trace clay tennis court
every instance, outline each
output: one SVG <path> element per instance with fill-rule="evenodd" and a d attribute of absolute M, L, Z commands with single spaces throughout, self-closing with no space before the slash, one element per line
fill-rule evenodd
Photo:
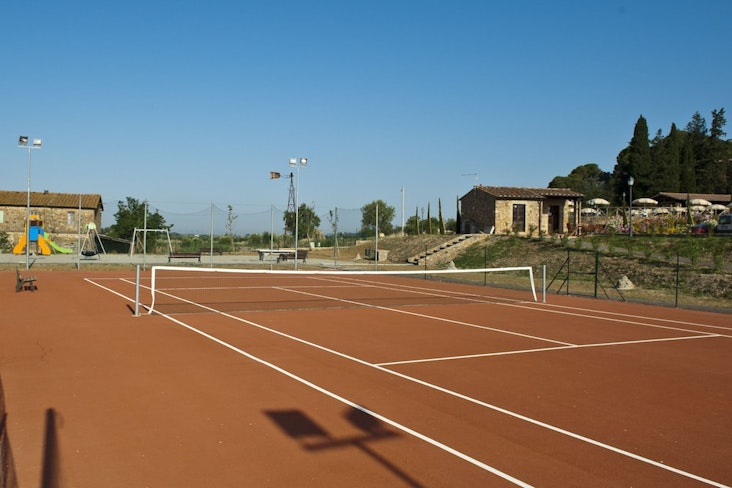
<path fill-rule="evenodd" d="M 161 301 L 154 314 L 134 316 L 135 271 L 36 271 L 38 290 L 17 292 L 10 286 L 16 272 L 3 271 L 0 365 L 7 415 L 7 431 L 18 486 L 130 487 L 211 486 L 381 486 L 430 487 L 475 486 L 732 486 L 732 318 L 728 315 L 552 295 L 544 303 L 532 301 L 531 293 L 410 279 L 388 284 L 367 276 L 251 283 L 236 290 L 227 285 L 200 295 L 173 286 L 166 293 L 189 302 Z M 149 303 L 149 270 L 142 273 L 142 303 Z"/>

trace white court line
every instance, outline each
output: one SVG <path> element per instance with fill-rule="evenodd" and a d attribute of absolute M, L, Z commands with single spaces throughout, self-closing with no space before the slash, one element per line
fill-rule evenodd
<path fill-rule="evenodd" d="M 386 373 L 506 415 L 542 428 L 667 471 L 719 488 L 730 488 L 723 484 L 613 446 L 547 423 L 439 386 L 386 368 L 277 330 L 200 304 L 194 305 L 231 319 L 289 339 Z M 490 466 L 391 420 L 356 404 L 273 364 L 256 357 L 173 317 L 155 312 L 165 318 L 207 338 L 288 376 L 312 388 L 389 424 L 488 471 L 521 486 L 530 486 Z M 385 307 L 378 307 L 385 310 L 392 310 Z"/>
<path fill-rule="evenodd" d="M 389 418 L 388 418 L 309 381 L 304 378 L 274 364 L 256 356 L 170 316 L 156 312 L 171 321 L 258 363 L 274 370 L 292 379 L 317 391 L 350 407 L 358 410 L 440 449 L 518 486 L 529 488 L 533 486 L 461 452 Z M 266 329 L 268 328 L 243 320 L 251 325 Z M 237 318 L 223 313 L 221 315 L 231 318 Z"/>
<path fill-rule="evenodd" d="M 565 346 L 572 346 L 574 344 L 526 334 L 489 327 L 468 322 L 444 318 L 415 312 L 377 305 L 370 304 L 347 299 L 343 299 L 283 287 L 274 287 L 275 289 L 329 300 L 344 303 L 357 305 L 368 308 L 374 308 L 396 313 L 414 316 L 427 319 L 433 320 L 485 330 L 537 340 L 544 342 L 559 344 Z"/>
<path fill-rule="evenodd" d="M 682 325 L 691 325 L 709 328 L 720 328 L 724 330 L 732 330 L 723 327 L 668 319 L 663 319 L 591 309 L 587 309 L 565 306 L 515 300 L 505 300 L 501 302 L 491 301 L 496 298 L 475 294 L 459 293 L 438 295 L 435 290 L 430 288 L 406 285 L 391 285 L 385 288 L 381 283 L 364 279 L 348 278 L 348 280 L 365 283 L 372 283 L 374 287 L 389 289 L 411 289 L 428 292 L 436 296 L 458 298 L 476 303 L 524 309 L 534 311 L 588 318 L 605 321 L 624 323 L 633 325 L 692 333 L 706 333 L 696 330 L 642 322 L 626 319 L 641 319 L 649 321 L 676 323 Z M 571 310 L 577 310 L 577 312 L 571 312 L 560 310 L 551 310 L 546 307 L 561 308 Z M 600 315 L 616 316 L 622 318 L 606 317 Z M 317 278 L 323 280 L 326 278 Z M 466 295 L 462 297 L 457 295 Z"/>
<path fill-rule="evenodd" d="M 388 366 L 408 364 L 448 361 L 486 357 L 502 356 L 563 350 L 613 346 L 672 341 L 695 339 L 705 339 L 713 337 L 723 337 L 719 335 L 702 335 L 698 336 L 693 336 L 666 338 L 649 339 L 645 340 L 625 341 L 564 346 L 560 347 L 552 347 L 498 352 L 446 357 L 428 358 L 422 359 L 375 363 L 377 366 Z"/>
<path fill-rule="evenodd" d="M 135 300 L 124 295 L 112 289 L 102 285 L 96 282 L 95 280 L 99 280 L 98 278 L 92 279 L 88 278 L 84 278 L 84 282 L 85 281 L 93 285 L 105 290 L 126 300 L 134 303 Z M 135 285 L 134 281 L 131 281 L 127 279 L 119 278 L 103 278 L 106 280 L 110 280 L 121 281 Z"/>
<path fill-rule="evenodd" d="M 223 316 L 289 339 L 375 369 L 386 373 L 486 408 L 551 431 L 601 448 L 661 469 L 719 488 L 729 488 L 722 484 L 642 456 L 538 420 L 439 386 L 374 364 L 332 349 L 233 315 L 202 305 L 197 305 L 203 308 Z M 207 336 L 207 334 L 180 322 L 184 326 L 203 335 Z M 168 315 L 162 315 L 172 321 L 179 322 Z M 222 342 L 218 339 L 210 337 L 217 342 Z M 273 365 L 278 371 L 280 369 Z"/>
<path fill-rule="evenodd" d="M 640 319 L 671 323 L 675 324 L 701 327 L 717 329 L 732 332 L 732 327 L 727 327 L 701 323 L 697 322 L 692 322 L 673 319 L 653 317 L 602 310 L 590 309 L 547 303 L 541 305 L 548 307 L 575 310 L 583 312 L 589 312 L 614 316 L 625 317 L 635 319 Z"/>

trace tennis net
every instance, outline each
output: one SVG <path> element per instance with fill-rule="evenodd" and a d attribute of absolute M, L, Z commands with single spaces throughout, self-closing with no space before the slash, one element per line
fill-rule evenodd
<path fill-rule="evenodd" d="M 313 309 L 376 306 L 438 305 L 443 304 L 472 303 L 500 298 L 524 301 L 537 300 L 532 267 L 428 270 L 402 270 L 396 271 L 368 270 L 272 270 L 155 266 L 151 268 L 149 304 L 139 303 L 149 313 L 188 313 L 258 311 L 295 309 Z M 501 295 L 491 286 L 505 284 L 506 275 L 512 284 Z M 502 274 L 503 280 L 493 279 Z"/>

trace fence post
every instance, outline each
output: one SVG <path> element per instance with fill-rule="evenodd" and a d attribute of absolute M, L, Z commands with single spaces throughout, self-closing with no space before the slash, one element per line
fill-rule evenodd
<path fill-rule="evenodd" d="M 599 252 L 596 252 L 595 255 L 594 284 L 594 298 L 598 298 L 598 287 L 599 265 Z"/>
<path fill-rule="evenodd" d="M 567 294 L 569 297 L 570 291 L 570 278 L 571 276 L 570 269 L 571 249 L 568 248 L 567 251 L 568 255 L 567 260 Z"/>
<path fill-rule="evenodd" d="M 680 256 L 677 252 L 676 271 L 675 296 L 675 307 L 678 308 L 679 291 L 680 283 Z"/>
<path fill-rule="evenodd" d="M 135 293 L 135 297 L 134 316 L 139 317 L 140 293 L 140 267 L 139 263 L 136 267 Z"/>

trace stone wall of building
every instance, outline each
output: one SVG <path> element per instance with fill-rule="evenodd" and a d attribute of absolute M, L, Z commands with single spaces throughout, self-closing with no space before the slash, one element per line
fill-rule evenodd
<path fill-rule="evenodd" d="M 537 199 L 518 194 L 516 199 L 506 198 L 497 199 L 495 195 L 477 188 L 476 187 L 460 199 L 461 205 L 461 233 L 488 233 L 493 232 L 499 234 L 514 233 L 514 205 L 523 205 L 525 210 L 524 216 L 525 226 L 524 230 L 516 231 L 521 235 L 550 235 L 554 233 L 562 234 L 568 232 L 568 224 L 573 222 L 575 216 L 572 212 L 571 199 L 567 197 L 553 197 Z"/>
<path fill-rule="evenodd" d="M 64 247 L 72 247 L 77 243 L 79 234 L 79 209 L 57 208 L 31 208 L 31 215 L 38 215 L 43 222 L 43 228 L 54 242 Z M 7 233 L 11 243 L 15 244 L 25 234 L 26 207 L 2 207 L 3 219 L 0 225 L 0 230 Z M 98 223 L 95 219 L 95 211 L 91 209 L 81 209 L 81 233 L 85 235 L 87 223 L 95 223 L 98 230 L 101 226 L 101 214 L 99 214 Z M 69 213 L 73 215 L 71 219 Z"/>
<path fill-rule="evenodd" d="M 495 228 L 495 221 L 493 209 L 494 203 L 494 198 L 485 192 L 474 189 L 461 199 L 461 232 L 469 234 L 474 233 L 489 233 L 491 228 Z"/>

